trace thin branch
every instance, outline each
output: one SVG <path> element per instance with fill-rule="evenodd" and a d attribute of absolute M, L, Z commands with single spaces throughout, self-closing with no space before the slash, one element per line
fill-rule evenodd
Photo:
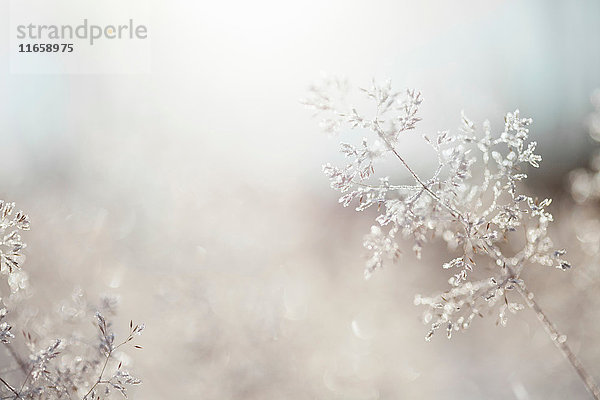
<path fill-rule="evenodd" d="M 534 295 L 522 284 L 516 286 L 517 290 L 529 306 L 535 313 L 549 335 L 552 341 L 570 363 L 577 373 L 583 382 L 586 388 L 595 400 L 600 400 L 600 390 L 591 374 L 585 368 L 579 359 L 574 353 L 567 342 L 566 336 L 560 333 L 554 323 L 551 322 L 544 311 L 534 299 Z"/>
<path fill-rule="evenodd" d="M 117 349 L 126 344 L 129 340 L 126 340 L 110 350 L 107 355 L 106 357 L 98 378 L 94 384 L 85 395 L 82 400 L 85 400 L 89 395 L 99 384 L 109 382 L 107 381 L 103 381 L 102 378 L 107 366 L 110 359 L 112 355 Z"/>
<path fill-rule="evenodd" d="M 35 365 L 34 363 L 29 371 L 26 376 L 26 377 L 19 390 L 18 396 L 20 397 L 21 394 L 25 387 L 25 386 L 29 379 L 32 374 L 35 367 Z"/>
<path fill-rule="evenodd" d="M 19 395 L 15 389 L 2 378 L 0 376 L 0 382 L 1 382 L 12 392 L 18 397 Z"/>

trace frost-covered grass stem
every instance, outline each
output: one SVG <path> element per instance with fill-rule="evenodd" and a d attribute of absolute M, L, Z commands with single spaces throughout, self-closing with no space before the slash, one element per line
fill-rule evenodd
<path fill-rule="evenodd" d="M 518 285 L 517 290 L 526 303 L 535 313 L 538 319 L 543 325 L 551 340 L 573 367 L 589 392 L 595 400 L 600 400 L 600 389 L 592 376 L 572 350 L 568 344 L 567 336 L 561 333 L 536 301 L 535 301 L 533 293 L 528 290 L 524 285 Z"/>
<path fill-rule="evenodd" d="M 475 317 L 496 313 L 498 325 L 505 326 L 509 315 L 526 307 L 510 298 L 510 293 L 516 291 L 536 314 L 551 338 L 574 368 L 594 398 L 600 400 L 599 392 L 594 380 L 568 346 L 566 336 L 561 334 L 529 292 L 521 276 L 524 267 L 536 264 L 568 271 L 572 265 L 563 258 L 565 250 L 555 248 L 548 229 L 554 218 L 546 209 L 551 203 L 551 199 L 539 199 L 519 192 L 525 179 L 527 167 L 538 168 L 541 158 L 535 151 L 537 143 L 528 140 L 531 119 L 521 117 L 519 110 L 506 114 L 502 132 L 493 133 L 491 124 L 486 120 L 481 131 L 463 114 L 459 133 L 453 135 L 446 131 L 438 132 L 437 137 L 423 135 L 424 140 L 436 154 L 438 165 L 430 179 L 421 179 L 398 150 L 403 137 L 413 131 L 421 118 L 416 115 L 423 99 L 418 91 L 394 92 L 389 81 L 382 85 L 374 83 L 369 89 L 360 89 L 373 106 L 363 111 L 346 104 L 349 86 L 341 80 L 326 80 L 323 85 L 311 87 L 311 97 L 303 103 L 324 116 L 322 127 L 330 133 L 339 133 L 347 128 L 349 141 L 340 143 L 342 152 L 348 160 L 344 166 L 324 165 L 323 170 L 330 180 L 331 187 L 343 193 L 338 201 L 346 207 L 355 202 L 357 212 L 376 207 L 379 214 L 364 242 L 371 255 L 367 262 L 364 277 L 369 278 L 375 270 L 381 269 L 387 259 L 397 260 L 401 252 L 398 240 L 402 238 L 413 241 L 413 250 L 419 259 L 425 243 L 436 239 L 445 241 L 454 258 L 442 264 L 443 269 L 457 271 L 448 281 L 450 288 L 443 292 L 429 297 L 415 296 L 415 304 L 427 306 L 422 320 L 431 327 L 425 337 L 429 341 L 438 330 L 445 330 L 449 339 L 454 332 L 468 329 Z M 384 161 L 391 153 L 413 177 L 414 184 L 392 184 L 389 176 L 376 176 L 375 164 Z M 373 134 L 375 138 L 364 137 L 360 140 L 349 132 L 356 130 Z M 478 274 L 486 277 L 473 279 Z"/>

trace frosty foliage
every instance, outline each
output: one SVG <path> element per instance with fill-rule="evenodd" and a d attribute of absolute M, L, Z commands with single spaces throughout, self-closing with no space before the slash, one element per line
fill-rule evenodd
<path fill-rule="evenodd" d="M 350 90 L 348 84 L 342 80 L 328 79 L 320 86 L 311 87 L 309 99 L 303 102 L 322 116 L 322 127 L 328 132 L 345 134 L 340 149 L 348 161 L 342 166 L 327 164 L 322 167 L 333 188 L 341 192 L 340 203 L 360 211 L 373 208 L 378 210 L 377 222 L 365 238 L 364 244 L 371 254 L 366 264 L 365 277 L 369 277 L 389 259 L 394 260 L 400 256 L 399 239 L 409 240 L 418 258 L 426 243 L 433 240 L 445 241 L 451 255 L 440 267 L 453 271 L 449 289 L 431 297 L 417 296 L 414 304 L 426 306 L 424 321 L 431 327 L 426 336 L 428 341 L 438 329 L 444 329 L 449 339 L 453 332 L 468 328 L 475 317 L 494 312 L 500 325 L 506 324 L 508 314 L 521 310 L 523 305 L 512 300 L 509 291 L 516 290 L 528 297 L 526 286 L 520 276 L 525 266 L 535 264 L 566 270 L 571 266 L 563 257 L 566 251 L 555 248 L 548 234 L 548 226 L 554 219 L 547 209 L 552 200 L 535 198 L 521 192 L 520 183 L 527 178 L 526 168 L 539 166 L 541 157 L 535 153 L 536 143 L 528 139 L 531 119 L 521 116 L 519 110 L 506 114 L 503 129 L 496 133 L 487 120 L 479 127 L 463 114 L 460 119 L 460 127 L 456 133 L 445 131 L 423 136 L 437 165 L 428 177 L 419 176 L 404 158 L 408 150 L 402 143 L 405 136 L 413 133 L 420 120 L 418 112 L 422 101 L 421 93 L 415 90 L 395 91 L 389 81 L 360 90 L 366 102 L 364 108 L 344 105 Z M 378 174 L 376 164 L 394 162 L 410 179 L 409 183 Z M 476 269 L 486 277 L 474 280 L 470 274 Z"/>
<path fill-rule="evenodd" d="M 135 325 L 131 321 L 128 336 L 118 341 L 108 317 L 114 317 L 118 299 L 113 296 L 104 296 L 98 306 L 89 303 L 82 290 L 75 290 L 71 299 L 61 303 L 55 313 L 47 313 L 28 305 L 28 277 L 21 267 L 25 245 L 21 240 L 20 231 L 29 230 L 29 218 L 22 211 L 14 212 L 14 203 L 0 202 L 0 229 L 3 236 L 0 246 L 1 272 L 7 276 L 8 287 L 0 289 L 2 295 L 0 313 L 0 340 L 10 363 L 5 362 L 0 370 L 0 399 L 106 399 L 127 396 L 127 387 L 142 383 L 126 370 L 130 360 L 121 349 L 143 331 L 145 325 Z"/>
<path fill-rule="evenodd" d="M 20 270 L 20 266 L 24 258 L 22 251 L 26 246 L 21 240 L 20 232 L 29 230 L 30 224 L 28 216 L 20 211 L 14 212 L 15 203 L 0 201 L 0 273 L 9 276 L 7 281 L 10 286 L 11 291 L 15 292 L 26 287 L 28 278 L 26 273 Z"/>

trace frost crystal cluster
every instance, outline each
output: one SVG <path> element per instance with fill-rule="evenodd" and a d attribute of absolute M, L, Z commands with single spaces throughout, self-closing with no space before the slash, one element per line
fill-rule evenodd
<path fill-rule="evenodd" d="M 136 336 L 142 333 L 144 326 L 130 323 L 128 336 L 118 342 L 111 324 L 105 316 L 115 316 L 117 299 L 106 295 L 98 306 L 88 303 L 82 291 L 77 289 L 70 300 L 61 303 L 56 313 L 43 313 L 36 307 L 30 306 L 26 300 L 30 299 L 27 274 L 21 269 L 25 245 L 21 240 L 20 232 L 29 229 L 29 217 L 21 211 L 14 212 L 14 203 L 0 202 L 0 272 L 7 276 L 7 287 L 0 290 L 3 296 L 0 300 L 0 346 L 7 357 L 3 357 L 0 373 L 0 399 L 104 399 L 127 396 L 127 387 L 142 383 L 139 379 L 133 377 L 126 369 L 130 361 L 122 350 L 125 345 L 131 343 Z M 90 325 L 90 321 L 95 321 L 95 327 Z"/>
<path fill-rule="evenodd" d="M 322 125 L 328 132 L 346 134 L 340 149 L 348 162 L 340 166 L 326 164 L 323 169 L 333 188 L 341 192 L 340 203 L 360 211 L 372 208 L 379 210 L 376 222 L 363 243 L 370 253 L 365 272 L 367 279 L 389 259 L 397 259 L 400 254 L 399 239 L 408 240 L 419 258 L 426 243 L 436 239 L 445 242 L 451 255 L 440 267 L 452 271 L 449 289 L 433 297 L 417 296 L 414 304 L 426 306 L 424 321 L 431 327 L 426 336 L 427 341 L 441 328 L 450 339 L 452 332 L 467 329 L 474 318 L 492 312 L 496 313 L 499 324 L 506 325 L 508 313 L 515 313 L 525 307 L 510 296 L 511 291 L 519 292 L 526 302 L 533 299 L 520 276 L 526 266 L 536 264 L 566 270 L 571 266 L 563 257 L 566 251 L 555 248 L 548 234 L 548 226 L 554 219 L 547 209 L 552 200 L 535 198 L 520 192 L 520 183 L 527 178 L 526 168 L 539 166 L 541 157 L 535 153 L 536 143 L 528 140 L 532 119 L 522 117 L 519 110 L 506 114 L 503 129 L 496 133 L 487 120 L 480 128 L 463 114 L 458 132 L 441 131 L 436 134 L 422 136 L 436 165 L 429 176 L 420 176 L 405 158 L 409 151 L 402 141 L 416 129 L 420 120 L 418 112 L 422 102 L 422 94 L 415 90 L 394 91 L 390 82 L 361 90 L 364 107 L 346 106 L 345 100 L 350 92 L 348 85 L 341 80 L 326 80 L 322 86 L 312 87 L 310 97 L 303 102 L 324 117 Z M 396 179 L 377 173 L 380 164 L 389 166 L 391 162 L 397 169 Z"/>

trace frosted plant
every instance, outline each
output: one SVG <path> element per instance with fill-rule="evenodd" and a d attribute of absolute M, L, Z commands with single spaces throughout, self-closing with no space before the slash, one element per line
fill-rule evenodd
<path fill-rule="evenodd" d="M 126 397 L 128 386 L 141 384 L 140 380 L 132 376 L 125 368 L 129 362 L 122 348 L 133 341 L 134 337 L 142 333 L 144 326 L 130 323 L 129 332 L 122 341 L 117 342 L 111 324 L 104 316 L 115 316 L 117 298 L 113 296 L 104 296 L 99 307 L 88 303 L 82 291 L 77 289 L 70 300 L 61 304 L 57 314 L 41 314 L 26 304 L 27 296 L 22 295 L 27 289 L 28 277 L 21 267 L 25 245 L 21 240 L 20 231 L 29 230 L 29 218 L 21 211 L 14 213 L 14 203 L 0 202 L 0 248 L 1 272 L 7 276 L 8 290 L 2 289 L 4 306 L 0 307 L 0 341 L 15 363 L 0 369 L 0 399 L 111 399 L 114 394 Z M 92 318 L 96 323 L 95 329 L 88 330 L 89 322 Z M 15 331 L 20 333 L 16 338 Z"/>
<path fill-rule="evenodd" d="M 567 344 L 567 340 L 548 319 L 521 277 L 524 268 L 536 264 L 565 271 L 572 267 L 564 258 L 565 250 L 555 248 L 547 229 L 554 217 L 545 209 L 552 203 L 550 199 L 537 199 L 521 192 L 520 183 L 527 178 L 526 167 L 539 167 L 541 157 L 535 153 L 536 143 L 528 140 L 531 119 L 522 117 L 519 110 L 506 114 L 503 129 L 495 134 L 487 121 L 479 128 L 463 114 L 458 132 L 441 131 L 432 136 L 422 135 L 437 165 L 429 177 L 420 177 L 406 160 L 403 140 L 419 123 L 418 111 L 423 99 L 417 90 L 394 91 L 390 82 L 360 90 L 367 102 L 363 108 L 345 105 L 350 89 L 344 81 L 329 79 L 321 86 L 312 87 L 310 97 L 303 102 L 323 117 L 322 127 L 328 132 L 357 131 L 341 144 L 341 151 L 348 160 L 342 167 L 326 164 L 323 169 L 333 188 L 341 192 L 340 202 L 345 206 L 353 205 L 358 212 L 375 207 L 379 214 L 364 243 L 371 255 L 366 264 L 365 277 L 369 277 L 389 259 L 397 259 L 400 254 L 399 239 L 409 240 L 419 259 L 426 243 L 434 239 L 445 242 L 451 255 L 440 267 L 454 271 L 447 290 L 432 296 L 416 295 L 415 304 L 425 306 L 424 322 L 430 326 L 425 338 L 430 341 L 437 331 L 443 329 L 449 339 L 454 332 L 467 329 L 476 316 L 495 314 L 499 325 L 506 325 L 509 314 L 524 309 L 521 301 L 534 310 L 555 344 L 573 365 L 593 397 L 600 400 L 600 391 Z M 411 182 L 392 182 L 392 178 L 376 174 L 376 165 L 391 160 L 409 175 Z M 475 269 L 484 279 L 472 279 Z"/>
<path fill-rule="evenodd" d="M 15 204 L 10 202 L 5 202 L 0 199 L 0 273 L 8 276 L 7 281 L 13 293 L 26 287 L 28 278 L 26 273 L 19 268 L 24 258 L 22 251 L 26 246 L 21 240 L 20 232 L 29 230 L 30 224 L 28 216 L 20 211 L 14 213 Z"/>

